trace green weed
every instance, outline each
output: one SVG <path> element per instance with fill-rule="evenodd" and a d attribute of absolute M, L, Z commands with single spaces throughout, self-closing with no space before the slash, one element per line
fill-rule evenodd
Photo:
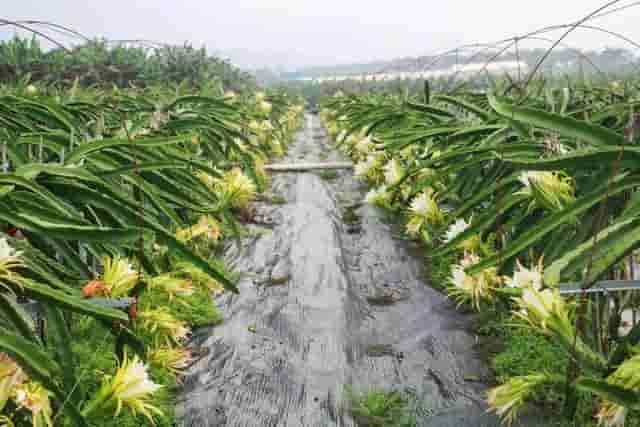
<path fill-rule="evenodd" d="M 351 414 L 360 426 L 373 427 L 411 427 L 416 425 L 415 418 L 408 413 L 409 397 L 404 393 L 396 391 L 375 390 L 371 390 L 364 392 L 354 392 L 351 388 L 347 388 L 346 392 L 346 397 L 348 401 Z"/>
<path fill-rule="evenodd" d="M 357 213 L 358 206 L 347 206 L 342 209 L 342 220 L 344 224 L 351 225 L 357 224 L 360 222 L 360 218 Z"/>
<path fill-rule="evenodd" d="M 324 170 L 320 172 L 319 171 L 319 175 L 323 180 L 328 181 L 334 180 L 338 178 L 339 176 L 338 172 L 334 170 Z"/>

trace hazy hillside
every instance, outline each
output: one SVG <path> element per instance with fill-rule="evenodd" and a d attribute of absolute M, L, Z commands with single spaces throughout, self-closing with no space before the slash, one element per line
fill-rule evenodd
<path fill-rule="evenodd" d="M 508 61 L 514 61 L 518 59 L 514 53 L 507 53 L 495 58 L 493 52 L 470 55 L 466 54 L 451 54 L 440 56 L 424 56 L 412 58 L 399 58 L 386 61 L 375 61 L 368 63 L 330 66 L 308 67 L 295 72 L 282 73 L 282 77 L 288 79 L 315 78 L 336 75 L 352 75 L 388 72 L 413 72 L 427 69 L 434 70 L 442 70 L 469 63 L 484 63 L 491 60 Z M 582 69 L 586 72 L 597 70 L 608 72 L 633 70 L 636 58 L 632 52 L 624 49 L 614 48 L 608 48 L 597 51 L 593 50 L 580 52 L 570 49 L 559 49 L 553 52 L 545 63 L 545 69 L 561 72 L 576 71 Z M 533 67 L 545 53 L 545 49 L 524 49 L 519 52 L 519 59 L 525 62 L 529 67 Z"/>

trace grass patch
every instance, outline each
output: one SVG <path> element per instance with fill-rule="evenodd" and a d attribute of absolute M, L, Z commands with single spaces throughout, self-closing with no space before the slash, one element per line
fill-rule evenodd
<path fill-rule="evenodd" d="M 278 205 L 282 205 L 287 203 L 286 199 L 281 195 L 277 194 L 269 193 L 265 193 L 258 196 L 257 200 L 262 201 L 269 204 Z"/>
<path fill-rule="evenodd" d="M 142 309 L 148 308 L 149 309 L 160 307 L 168 307 L 171 314 L 177 319 L 188 323 L 193 328 L 197 328 L 207 326 L 214 326 L 220 324 L 223 320 L 222 314 L 216 308 L 211 299 L 209 291 L 205 288 L 197 287 L 192 295 L 176 298 L 174 298 L 171 302 L 166 294 L 158 292 L 145 292 L 141 298 L 139 304 Z"/>
<path fill-rule="evenodd" d="M 369 304 L 375 306 L 387 306 L 395 304 L 405 298 L 401 296 L 391 293 L 379 292 L 375 294 L 367 296 L 366 299 Z"/>
<path fill-rule="evenodd" d="M 319 172 L 319 174 L 320 178 L 326 181 L 336 180 L 339 176 L 338 172 L 334 170 L 323 170 Z"/>
<path fill-rule="evenodd" d="M 366 347 L 366 355 L 369 357 L 378 357 L 391 356 L 395 356 L 395 352 L 392 345 L 387 344 L 373 344 Z"/>
<path fill-rule="evenodd" d="M 286 199 L 283 196 L 275 194 L 273 195 L 271 195 L 268 202 L 274 205 L 283 205 L 287 203 Z"/>
<path fill-rule="evenodd" d="M 342 209 L 342 222 L 348 225 L 354 225 L 360 223 L 360 218 L 356 212 L 358 208 L 358 206 L 347 206 Z"/>
<path fill-rule="evenodd" d="M 262 286 L 266 288 L 285 285 L 289 282 L 291 278 L 290 274 L 286 274 L 282 276 L 270 277 L 255 283 L 259 286 Z"/>
<path fill-rule="evenodd" d="M 409 412 L 408 408 L 409 402 L 409 396 L 404 393 L 395 391 L 371 390 L 364 392 L 356 392 L 349 388 L 345 391 L 350 411 L 359 426 L 374 427 L 411 427 L 416 426 L 416 420 Z"/>
<path fill-rule="evenodd" d="M 443 291 L 449 286 L 449 282 L 451 275 L 451 271 L 452 265 L 458 260 L 458 255 L 455 251 L 439 257 L 432 257 L 426 256 L 424 259 L 424 273 L 431 287 Z M 429 250 L 424 251 L 428 254 Z"/>
<path fill-rule="evenodd" d="M 545 371 L 562 373 L 567 371 L 568 363 L 568 358 L 565 350 L 546 336 L 529 328 L 505 327 L 506 320 L 485 322 L 483 329 L 502 341 L 501 345 L 502 349 L 492 358 L 491 366 L 499 383 L 503 383 L 512 377 Z M 578 392 L 578 409 L 574 420 L 563 420 L 561 415 L 563 407 L 564 392 L 561 387 L 546 386 L 539 390 L 532 400 L 536 406 L 544 408 L 549 417 L 557 418 L 546 422 L 547 427 L 597 427 L 597 423 L 594 417 L 600 401 L 592 395 Z M 626 427 L 640 427 L 640 417 L 638 411 L 630 411 L 625 422 Z M 530 408 L 530 415 L 538 413 L 539 409 Z"/>
<path fill-rule="evenodd" d="M 502 336 L 503 350 L 493 357 L 492 366 L 498 383 L 503 383 L 513 377 L 539 372 L 566 372 L 568 365 L 568 358 L 565 350 L 545 336 L 533 330 L 526 328 L 504 328 Z M 534 399 L 537 403 L 554 410 L 560 410 L 559 404 L 563 401 L 562 391 L 550 386 L 542 389 Z"/>
<path fill-rule="evenodd" d="M 114 373 L 118 365 L 115 354 L 115 340 L 111 332 L 98 322 L 88 317 L 82 317 L 73 322 L 71 330 L 72 338 L 72 349 L 77 356 L 77 365 L 76 372 L 79 380 L 78 387 L 90 396 L 94 395 L 100 387 L 103 378 Z M 168 370 L 151 366 L 149 372 L 153 382 L 164 386 L 154 394 L 151 403 L 162 411 L 163 415 L 154 418 L 157 427 L 171 427 L 176 425 L 175 412 L 177 389 L 176 377 Z M 98 416 L 92 418 L 91 427 L 137 427 L 150 425 L 150 421 L 141 415 L 135 416 L 128 410 L 122 410 L 117 417 L 109 413 Z"/>
<path fill-rule="evenodd" d="M 78 379 L 78 387 L 82 394 L 91 397 L 97 392 L 101 385 L 103 378 L 116 372 L 118 365 L 116 357 L 116 339 L 109 328 L 100 322 L 88 317 L 74 315 L 70 328 L 72 350 L 76 356 L 75 375 Z M 192 295 L 184 296 L 170 300 L 166 293 L 155 290 L 145 290 L 140 294 L 138 311 L 148 308 L 168 307 L 171 314 L 176 318 L 185 322 L 192 328 L 218 324 L 222 321 L 222 315 L 214 306 L 209 292 L 206 288 L 198 286 Z M 176 399 L 179 389 L 178 379 L 175 374 L 166 368 L 149 364 L 149 373 L 154 382 L 163 386 L 153 395 L 151 403 L 162 411 L 163 415 L 154 417 L 155 425 L 159 427 L 172 427 L 177 425 L 175 414 Z M 90 427 L 136 427 L 152 425 L 143 415 L 134 416 L 131 411 L 125 409 L 116 417 L 111 412 L 92 417 Z M 159 342 L 165 342 L 158 335 L 134 325 L 135 335 L 142 341 L 147 349 L 154 349 Z M 132 355 L 134 351 L 127 347 L 127 354 Z"/>
<path fill-rule="evenodd" d="M 530 329 L 515 328 L 513 329 L 504 329 L 504 350 L 493 359 L 493 367 L 497 378 L 501 383 L 514 376 L 525 375 L 536 371 L 549 370 L 553 372 L 566 372 L 568 361 L 566 353 L 563 348 L 551 341 L 545 336 Z"/>

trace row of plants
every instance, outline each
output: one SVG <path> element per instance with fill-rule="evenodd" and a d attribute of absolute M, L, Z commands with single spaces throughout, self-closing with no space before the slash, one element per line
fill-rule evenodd
<path fill-rule="evenodd" d="M 175 46 L 131 42 L 127 43 L 110 42 L 102 39 L 89 40 L 75 45 L 68 50 L 60 48 L 46 49 L 42 46 L 38 38 L 22 38 L 16 35 L 14 38 L 0 41 L 0 82 L 9 83 L 23 82 L 27 80 L 68 88 L 77 81 L 84 86 L 117 87 L 142 86 L 173 83 L 183 83 L 191 87 L 199 87 L 204 84 L 210 85 L 213 81 L 225 88 L 238 91 L 255 87 L 255 80 L 252 75 L 237 68 L 226 60 L 208 54 L 204 48 L 195 48 L 191 45 Z"/>
<path fill-rule="evenodd" d="M 640 199 L 636 190 L 640 182 L 640 150 L 638 146 L 638 88 L 634 81 L 612 81 L 605 85 L 568 81 L 565 87 L 554 87 L 539 79 L 525 88 L 511 82 L 496 82 L 489 91 L 471 91 L 462 86 L 450 93 L 431 93 L 428 83 L 421 94 L 403 95 L 378 93 L 347 95 L 339 92 L 324 101 L 321 116 L 336 144 L 355 161 L 355 174 L 372 187 L 365 200 L 402 218 L 406 237 L 422 242 L 434 285 L 441 287 L 458 306 L 479 312 L 479 329 L 503 335 L 509 347 L 495 358 L 500 383 L 488 392 L 487 405 L 509 425 L 529 403 L 546 403 L 574 425 L 620 426 L 633 421 L 640 402 L 639 327 L 623 323 L 622 314 L 638 306 L 637 294 L 627 290 L 601 298 L 580 293 L 572 298 L 560 294 L 560 283 L 573 282 L 586 290 L 602 279 L 631 280 L 636 266 L 633 255 L 640 244 Z M 537 363 L 535 354 L 514 361 L 512 355 L 523 356 L 522 347 L 536 343 L 539 347 L 529 348 L 550 364 Z"/>
<path fill-rule="evenodd" d="M 296 129 L 301 125 L 303 109 L 298 100 L 275 93 L 221 93 L 218 85 L 202 85 L 199 91 L 186 85 L 104 90 L 82 88 L 78 83 L 68 90 L 45 85 L 1 86 L 0 92 L 0 426 L 107 426 L 174 425 L 174 407 L 182 371 L 198 358 L 198 349 L 187 345 L 192 329 L 223 321 L 211 298 L 222 292 L 236 292 L 235 277 L 219 258 L 223 239 L 244 234 L 242 221 L 251 216 L 250 203 L 268 182 L 263 166 L 268 159 L 282 154 Z"/>

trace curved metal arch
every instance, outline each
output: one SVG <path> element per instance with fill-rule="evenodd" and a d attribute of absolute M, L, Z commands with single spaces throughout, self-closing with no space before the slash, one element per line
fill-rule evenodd
<path fill-rule="evenodd" d="M 605 11 L 608 8 L 619 3 L 619 2 L 623 0 L 613 0 L 608 2 L 583 18 L 574 23 L 570 27 L 561 37 L 557 39 L 538 62 L 527 78 L 525 84 L 525 88 L 532 80 L 536 73 L 552 52 L 564 39 L 580 25 L 586 22 L 601 12 Z"/>
<path fill-rule="evenodd" d="M 559 29 L 568 28 L 572 29 L 581 28 L 605 33 L 621 40 L 639 49 L 640 49 L 640 43 L 635 42 L 634 40 L 620 33 L 599 26 L 584 24 L 586 22 L 622 11 L 640 5 L 640 1 L 636 1 L 631 4 L 619 7 L 611 10 L 593 13 L 586 18 L 569 24 L 564 24 L 549 26 L 522 35 L 504 39 L 491 43 L 481 43 L 465 44 L 452 49 L 447 50 L 437 55 L 424 70 L 428 70 L 440 61 L 442 57 L 458 52 L 463 49 L 484 47 L 489 48 L 505 43 L 511 43 L 508 48 L 502 51 L 501 54 L 505 52 L 520 40 L 530 39 L 534 36 Z M 597 10 L 602 10 L 607 7 L 617 3 L 622 0 L 615 0 Z M 595 64 L 587 57 L 583 56 L 595 69 L 601 72 Z M 540 39 L 548 43 L 549 39 L 540 38 Z M 557 45 L 566 46 L 561 41 Z M 631 63 L 629 64 L 637 68 L 636 64 Z M 577 52 L 576 48 L 568 48 Z"/>
<path fill-rule="evenodd" d="M 521 40 L 537 40 L 547 42 L 552 44 L 556 41 L 544 37 L 536 36 L 529 36 L 523 39 L 515 38 L 503 48 L 501 49 L 488 60 L 481 69 L 474 73 L 471 78 L 476 78 L 480 74 L 486 71 L 488 66 L 503 54 L 513 47 Z M 578 49 L 561 42 L 560 45 L 566 49 L 572 51 L 576 56 L 585 60 L 600 74 L 605 75 L 605 73 L 586 55 Z M 453 76 L 454 77 L 458 76 L 458 72 L 456 72 Z"/>
<path fill-rule="evenodd" d="M 122 39 L 120 40 L 104 40 L 110 44 L 125 44 L 129 43 L 136 44 L 153 49 L 156 49 L 169 47 L 173 46 L 169 44 L 146 39 Z"/>
<path fill-rule="evenodd" d="M 54 39 L 48 35 L 38 30 L 32 28 L 17 21 L 13 21 L 4 19 L 0 19 L 0 24 L 11 25 L 24 30 L 30 32 L 35 35 L 39 36 L 47 40 L 52 43 L 56 46 L 64 50 L 69 53 L 72 52 L 68 48 L 61 43 Z"/>
<path fill-rule="evenodd" d="M 75 37 L 82 39 L 86 41 L 90 41 L 89 37 L 72 28 L 51 22 L 47 21 L 37 20 L 23 20 L 19 21 L 14 21 L 21 24 L 26 25 L 37 25 L 42 26 L 49 27 L 55 31 L 59 32 L 60 34 L 67 35 Z M 7 24 L 0 24 L 1 25 L 5 25 Z"/>

